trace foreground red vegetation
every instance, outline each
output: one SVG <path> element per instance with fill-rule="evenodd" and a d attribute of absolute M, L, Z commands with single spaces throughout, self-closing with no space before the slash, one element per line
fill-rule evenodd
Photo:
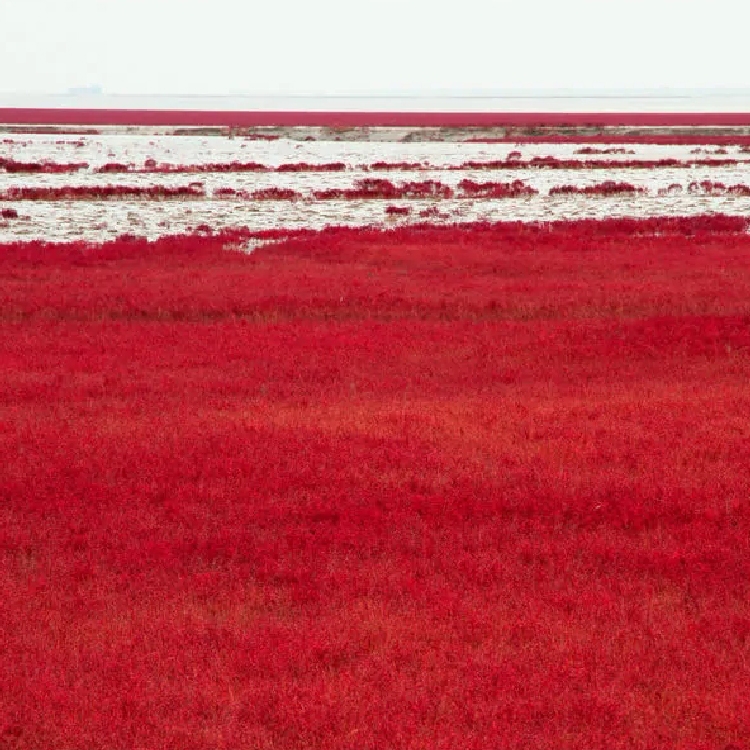
<path fill-rule="evenodd" d="M 74 246 L 21 245 L 0 247 L 0 650 L 0 746 L 12 748 L 739 748 L 750 735 L 750 421 L 750 239 L 743 219 L 664 220 L 301 232 L 244 256 L 240 234 Z"/>

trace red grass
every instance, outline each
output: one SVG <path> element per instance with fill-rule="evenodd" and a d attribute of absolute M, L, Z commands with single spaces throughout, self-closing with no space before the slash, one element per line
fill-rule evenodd
<path fill-rule="evenodd" d="M 214 163 L 185 165 L 179 164 L 157 164 L 154 159 L 145 160 L 143 168 L 137 168 L 131 167 L 130 171 L 141 173 L 164 173 L 168 174 L 226 172 L 226 173 L 243 172 L 268 172 L 273 169 L 265 165 L 253 162 L 244 163 L 235 161 L 230 163 Z"/>
<path fill-rule="evenodd" d="M 396 216 L 408 216 L 411 212 L 411 208 L 408 206 L 402 206 L 388 205 L 385 210 L 387 215 Z"/>
<path fill-rule="evenodd" d="M 526 129 L 509 131 L 505 137 L 471 137 L 464 139 L 464 142 L 495 144 L 541 144 L 546 143 L 595 144 L 599 143 L 629 145 L 647 144 L 670 145 L 699 145 L 708 144 L 728 146 L 735 145 L 750 149 L 750 136 L 740 133 L 722 134 L 710 129 L 701 132 L 693 128 L 676 132 L 664 132 L 660 133 L 636 131 L 624 133 L 604 127 L 598 132 L 571 132 L 567 129 L 564 133 L 554 128 L 535 128 L 533 134 Z"/>
<path fill-rule="evenodd" d="M 230 188 L 219 188 L 214 191 L 214 197 L 221 199 L 237 198 L 245 200 L 297 200 L 303 198 L 302 194 L 291 189 L 286 189 L 273 187 L 251 191 L 241 190 Z"/>
<path fill-rule="evenodd" d="M 336 188 L 314 191 L 313 196 L 319 200 L 328 200 L 332 199 L 347 200 L 381 198 L 392 199 L 415 198 L 449 198 L 453 196 L 453 192 L 450 187 L 437 181 L 429 180 L 421 182 L 408 182 L 397 185 L 386 179 L 369 178 L 356 181 L 354 188 Z"/>
<path fill-rule="evenodd" d="M 600 148 L 589 146 L 577 149 L 574 153 L 580 155 L 603 155 L 620 154 L 624 155 L 629 154 L 635 154 L 635 150 L 628 149 L 621 147 L 614 147 Z M 692 153 L 700 152 L 700 150 L 691 152 Z"/>
<path fill-rule="evenodd" d="M 155 160 L 147 159 L 142 169 L 132 165 L 116 163 L 108 163 L 98 168 L 95 172 L 108 173 L 171 174 L 210 173 L 274 172 L 283 173 L 320 172 L 337 172 L 346 171 L 347 165 L 341 162 L 317 164 L 301 163 L 288 163 L 273 167 L 253 162 L 244 163 L 235 161 L 228 163 L 185 164 L 157 164 Z"/>
<path fill-rule="evenodd" d="M 750 125 L 750 113 L 730 113 L 580 112 L 390 112 L 238 111 L 104 109 L 62 108 L 0 108 L 0 123 L 39 126 L 108 126 L 117 125 L 150 126 L 219 127 L 233 128 L 275 126 L 286 127 L 302 126 L 319 127 L 427 127 L 450 128 L 496 127 L 525 128 L 617 127 L 740 127 Z M 639 136 L 645 142 L 653 137 L 645 133 Z"/>
<path fill-rule="evenodd" d="M 691 749 L 743 747 L 750 732 L 750 479 L 750 324 L 750 239 L 743 218 L 664 220 L 301 232 L 247 255 L 225 249 L 245 242 L 243 234 L 67 246 L 29 244 L 0 247 L 0 746 L 11 748 L 390 748 Z"/>
<path fill-rule="evenodd" d="M 508 183 L 489 182 L 485 183 L 478 183 L 468 179 L 464 179 L 459 183 L 459 187 L 466 197 L 489 198 L 501 198 L 516 197 L 539 194 L 537 190 L 527 185 L 523 181 L 518 180 Z"/>
<path fill-rule="evenodd" d="M 273 187 L 252 191 L 248 196 L 242 191 L 242 197 L 248 197 L 252 200 L 296 200 L 302 197 L 301 194 L 291 189 L 286 189 Z"/>
<path fill-rule="evenodd" d="M 2 208 L 0 211 L 0 216 L 4 219 L 13 219 L 18 218 L 18 214 L 16 209 L 10 208 Z"/>
<path fill-rule="evenodd" d="M 151 200 L 197 198 L 206 196 L 202 183 L 191 183 L 190 185 L 177 187 L 155 186 L 144 187 L 138 186 L 75 186 L 53 187 L 14 187 L 0 192 L 0 199 L 7 200 L 42 200 L 46 201 L 65 200 L 153 199 Z"/>
<path fill-rule="evenodd" d="M 430 206 L 419 211 L 419 217 L 428 219 L 431 218 L 435 218 L 446 219 L 449 215 L 440 211 L 440 209 L 436 206 Z"/>
<path fill-rule="evenodd" d="M 415 162 L 391 162 L 380 161 L 367 165 L 363 165 L 364 168 L 375 171 L 393 171 L 397 170 L 406 171 L 431 169 L 434 168 L 423 164 Z"/>
<path fill-rule="evenodd" d="M 583 187 L 571 185 L 555 186 L 550 189 L 549 195 L 581 194 L 588 195 L 599 195 L 606 196 L 624 194 L 636 194 L 645 193 L 646 189 L 642 187 L 637 187 L 629 183 L 609 181 Z"/>
<path fill-rule="evenodd" d="M 731 186 L 727 186 L 723 183 L 719 182 L 705 181 L 699 182 L 691 182 L 688 186 L 688 192 L 695 193 L 702 193 L 714 195 L 723 195 L 750 196 L 750 186 L 742 184 L 736 184 Z"/>
<path fill-rule="evenodd" d="M 80 163 L 62 164 L 47 162 L 36 162 L 26 163 L 0 157 L 0 171 L 4 171 L 8 173 L 18 173 L 31 174 L 38 173 L 51 174 L 70 173 L 80 171 L 89 167 L 88 163 Z"/>
<path fill-rule="evenodd" d="M 304 163 L 292 163 L 279 165 L 274 171 L 281 173 L 286 172 L 335 172 L 346 171 L 347 165 L 341 162 L 317 164 L 312 164 Z"/>
<path fill-rule="evenodd" d="M 661 188 L 657 191 L 659 196 L 664 196 L 669 195 L 678 194 L 683 192 L 683 186 L 679 183 L 672 183 L 666 188 Z"/>
<path fill-rule="evenodd" d="M 690 168 L 695 166 L 714 167 L 732 166 L 745 162 L 735 159 L 714 159 L 682 160 L 671 158 L 667 158 L 655 160 L 639 159 L 627 160 L 607 160 L 593 159 L 589 160 L 569 159 L 563 159 L 552 156 L 545 156 L 524 160 L 510 158 L 502 160 L 484 161 L 467 161 L 460 165 L 450 166 L 451 170 L 516 169 L 583 169 L 602 170 L 621 169 Z"/>
<path fill-rule="evenodd" d="M 129 172 L 134 171 L 130 165 L 121 163 L 107 163 L 95 169 L 95 173 L 125 173 Z"/>
<path fill-rule="evenodd" d="M 521 160 L 519 152 L 512 152 L 506 159 L 486 161 L 470 161 L 446 167 L 451 170 L 552 169 L 586 169 L 599 170 L 620 169 L 691 168 L 696 166 L 711 167 L 733 166 L 745 162 L 736 158 L 684 160 L 669 158 L 655 160 L 641 159 L 616 160 L 606 159 L 562 159 L 554 156 L 534 157 L 528 160 Z M 299 163 L 290 163 L 272 167 L 253 162 L 247 163 L 239 162 L 198 164 L 158 164 L 153 160 L 147 160 L 143 168 L 114 163 L 104 165 L 95 171 L 102 173 L 114 172 L 183 174 L 198 173 L 268 172 L 287 173 L 320 172 L 342 172 L 347 170 L 346 164 L 340 162 L 319 164 Z M 380 162 L 360 166 L 364 169 L 372 171 L 434 171 L 446 168 L 413 162 Z M 606 149 L 602 153 L 616 152 L 616 149 Z"/>

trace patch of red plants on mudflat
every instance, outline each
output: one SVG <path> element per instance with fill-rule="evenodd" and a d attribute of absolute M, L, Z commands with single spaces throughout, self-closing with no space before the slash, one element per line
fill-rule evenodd
<path fill-rule="evenodd" d="M 750 197 L 750 186 L 743 184 L 737 184 L 728 186 L 722 182 L 704 181 L 699 182 L 693 181 L 684 188 L 680 183 L 672 183 L 667 187 L 658 189 L 659 196 L 664 196 L 682 193 L 685 189 L 690 194 L 698 194 L 716 196 L 729 196 Z"/>
<path fill-rule="evenodd" d="M 237 198 L 245 200 L 297 200 L 303 197 L 301 193 L 292 189 L 272 187 L 250 191 L 225 187 L 226 188 L 217 188 L 214 192 L 214 197 L 222 199 L 226 199 Z"/>
<path fill-rule="evenodd" d="M 600 195 L 605 196 L 627 194 L 642 194 L 647 192 L 645 188 L 635 186 L 630 183 L 610 181 L 587 186 L 564 185 L 552 187 L 549 191 L 549 196 L 560 195 L 576 194 L 589 195 Z"/>
<path fill-rule="evenodd" d="M 10 208 L 2 208 L 0 211 L 0 216 L 4 219 L 13 219 L 18 218 L 18 214 L 16 209 Z"/>
<path fill-rule="evenodd" d="M 101 174 L 112 174 L 134 172 L 135 170 L 132 165 L 126 164 L 125 163 L 109 162 L 97 167 L 94 171 Z"/>
<path fill-rule="evenodd" d="M 728 186 L 721 182 L 706 181 L 694 182 L 689 183 L 687 190 L 691 193 L 702 193 L 712 195 L 732 195 L 746 197 L 750 196 L 750 186 L 743 184 L 737 184 Z"/>
<path fill-rule="evenodd" d="M 286 163 L 274 167 L 254 162 L 239 162 L 192 164 L 158 164 L 154 159 L 149 159 L 144 162 L 144 167 L 120 163 L 107 163 L 94 170 L 100 173 L 169 174 L 214 173 L 272 172 L 283 173 L 303 173 L 310 172 L 315 173 L 338 172 L 346 171 L 347 167 L 345 163 L 337 162 L 316 164 L 304 163 Z"/>
<path fill-rule="evenodd" d="M 465 179 L 460 182 L 458 186 L 464 195 L 468 197 L 485 198 L 502 198 L 526 196 L 539 194 L 537 190 L 527 185 L 519 179 L 509 183 L 488 182 L 484 183 L 478 183 L 469 179 Z"/>
<path fill-rule="evenodd" d="M 438 206 L 432 205 L 419 211 L 419 217 L 426 219 L 445 219 L 449 217 L 449 214 L 441 211 Z"/>
<path fill-rule="evenodd" d="M 538 128 L 534 134 L 524 130 L 511 130 L 503 137 L 471 137 L 463 139 L 463 142 L 491 144 L 540 144 L 549 143 L 631 145 L 697 145 L 740 146 L 750 151 L 750 135 L 740 133 L 728 134 L 717 134 L 715 130 L 701 132 L 695 128 L 690 128 L 689 132 L 641 132 L 623 133 L 616 130 L 601 129 L 599 133 L 561 133 L 554 129 L 546 129 Z"/>
<path fill-rule="evenodd" d="M 592 146 L 586 146 L 575 150 L 574 154 L 581 155 L 608 155 L 619 154 L 626 155 L 635 154 L 635 151 L 631 149 L 627 149 L 623 147 L 612 147 L 600 148 Z M 700 153 L 700 151 L 693 151 L 690 153 Z"/>
<path fill-rule="evenodd" d="M 397 185 L 389 180 L 376 178 L 364 178 L 356 181 L 354 188 L 332 188 L 323 190 L 313 191 L 313 197 L 319 200 L 350 200 L 380 198 L 393 199 L 416 198 L 453 198 L 453 189 L 439 181 L 429 180 L 418 182 L 407 182 Z"/>
<path fill-rule="evenodd" d="M 0 157 L 0 170 L 10 174 L 61 174 L 77 172 L 89 168 L 88 163 L 63 163 L 41 162 L 20 162 L 15 160 Z"/>
<path fill-rule="evenodd" d="M 339 172 L 344 171 L 348 168 L 345 163 L 340 162 L 313 164 L 302 162 L 304 163 L 288 163 L 277 166 L 274 171 L 279 173 L 292 172 Z"/>
<path fill-rule="evenodd" d="M 9 200 L 49 201 L 62 200 L 102 200 L 147 199 L 155 200 L 172 199 L 198 198 L 206 196 L 202 183 L 191 183 L 190 185 L 173 187 L 164 186 L 84 186 L 42 187 L 12 187 L 0 193 L 0 199 Z"/>
<path fill-rule="evenodd" d="M 451 170 L 474 170 L 523 169 L 573 169 L 580 170 L 584 169 L 599 170 L 624 169 L 691 168 L 695 166 L 712 167 L 733 166 L 743 162 L 734 158 L 720 159 L 709 158 L 694 160 L 682 160 L 673 158 L 655 159 L 634 159 L 630 160 L 594 159 L 585 160 L 575 159 L 565 159 L 552 156 L 541 156 L 525 160 L 510 158 L 500 160 L 482 161 L 470 160 L 460 165 L 450 166 Z"/>
<path fill-rule="evenodd" d="M 475 160 L 466 161 L 459 165 L 443 167 L 413 162 L 379 162 L 361 166 L 368 170 L 379 171 L 437 171 L 443 169 L 463 171 L 469 170 L 538 169 L 588 169 L 597 170 L 620 169 L 641 169 L 711 167 L 733 166 L 745 162 L 734 158 L 707 158 L 692 160 L 685 160 L 673 158 L 653 159 L 625 159 L 621 160 L 607 159 L 574 159 L 549 156 L 538 156 L 523 160 L 519 151 L 513 151 L 505 159 L 479 161 Z M 575 154 L 633 154 L 633 151 L 620 148 L 597 149 L 592 147 L 578 149 Z"/>
<path fill-rule="evenodd" d="M 407 171 L 433 169 L 433 167 L 417 162 L 391 162 L 379 161 L 366 165 L 362 165 L 364 169 L 375 171 Z"/>
<path fill-rule="evenodd" d="M 750 513 L 747 470 L 750 460 L 750 236 L 743 218 L 705 217 L 527 225 L 517 224 L 283 233 L 238 233 L 88 245 L 16 244 L 0 248 L 0 745 L 11 748 L 541 748 L 740 748 L 750 734 Z M 279 240 L 243 254 L 249 239 Z"/>

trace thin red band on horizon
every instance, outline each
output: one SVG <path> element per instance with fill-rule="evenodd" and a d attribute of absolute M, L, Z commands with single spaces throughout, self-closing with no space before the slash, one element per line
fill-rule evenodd
<path fill-rule="evenodd" d="M 586 112 L 564 113 L 492 112 L 469 113 L 465 112 L 372 112 L 222 111 L 169 110 L 0 108 L 0 125 L 54 125 L 87 126 L 127 125 L 136 126 L 251 127 L 271 126 L 290 127 L 298 126 L 321 127 L 471 127 L 595 126 L 670 127 L 750 126 L 750 113 L 674 113 Z"/>

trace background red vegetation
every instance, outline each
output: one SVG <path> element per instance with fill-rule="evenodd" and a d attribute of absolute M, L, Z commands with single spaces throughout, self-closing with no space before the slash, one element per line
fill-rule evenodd
<path fill-rule="evenodd" d="M 549 129 L 628 127 L 637 128 L 650 127 L 693 128 L 741 127 L 750 125 L 750 114 L 734 112 L 603 112 L 377 112 L 355 111 L 334 112 L 318 111 L 257 111 L 160 110 L 57 108 L 0 108 L 0 123 L 43 126 L 122 125 L 145 126 L 183 126 L 188 127 L 217 126 L 229 128 L 276 126 L 365 127 L 410 127 L 469 128 L 503 127 L 540 130 Z M 645 132 L 641 137 L 646 141 L 650 135 Z M 24 132 L 33 132 L 32 128 L 25 127 Z"/>
<path fill-rule="evenodd" d="M 12 748 L 496 748 L 741 748 L 750 734 L 750 477 L 750 241 L 744 219 L 714 218 L 301 232 L 243 255 L 243 234 L 117 242 L 103 246 L 26 244 L 0 247 L 0 746 Z"/>

